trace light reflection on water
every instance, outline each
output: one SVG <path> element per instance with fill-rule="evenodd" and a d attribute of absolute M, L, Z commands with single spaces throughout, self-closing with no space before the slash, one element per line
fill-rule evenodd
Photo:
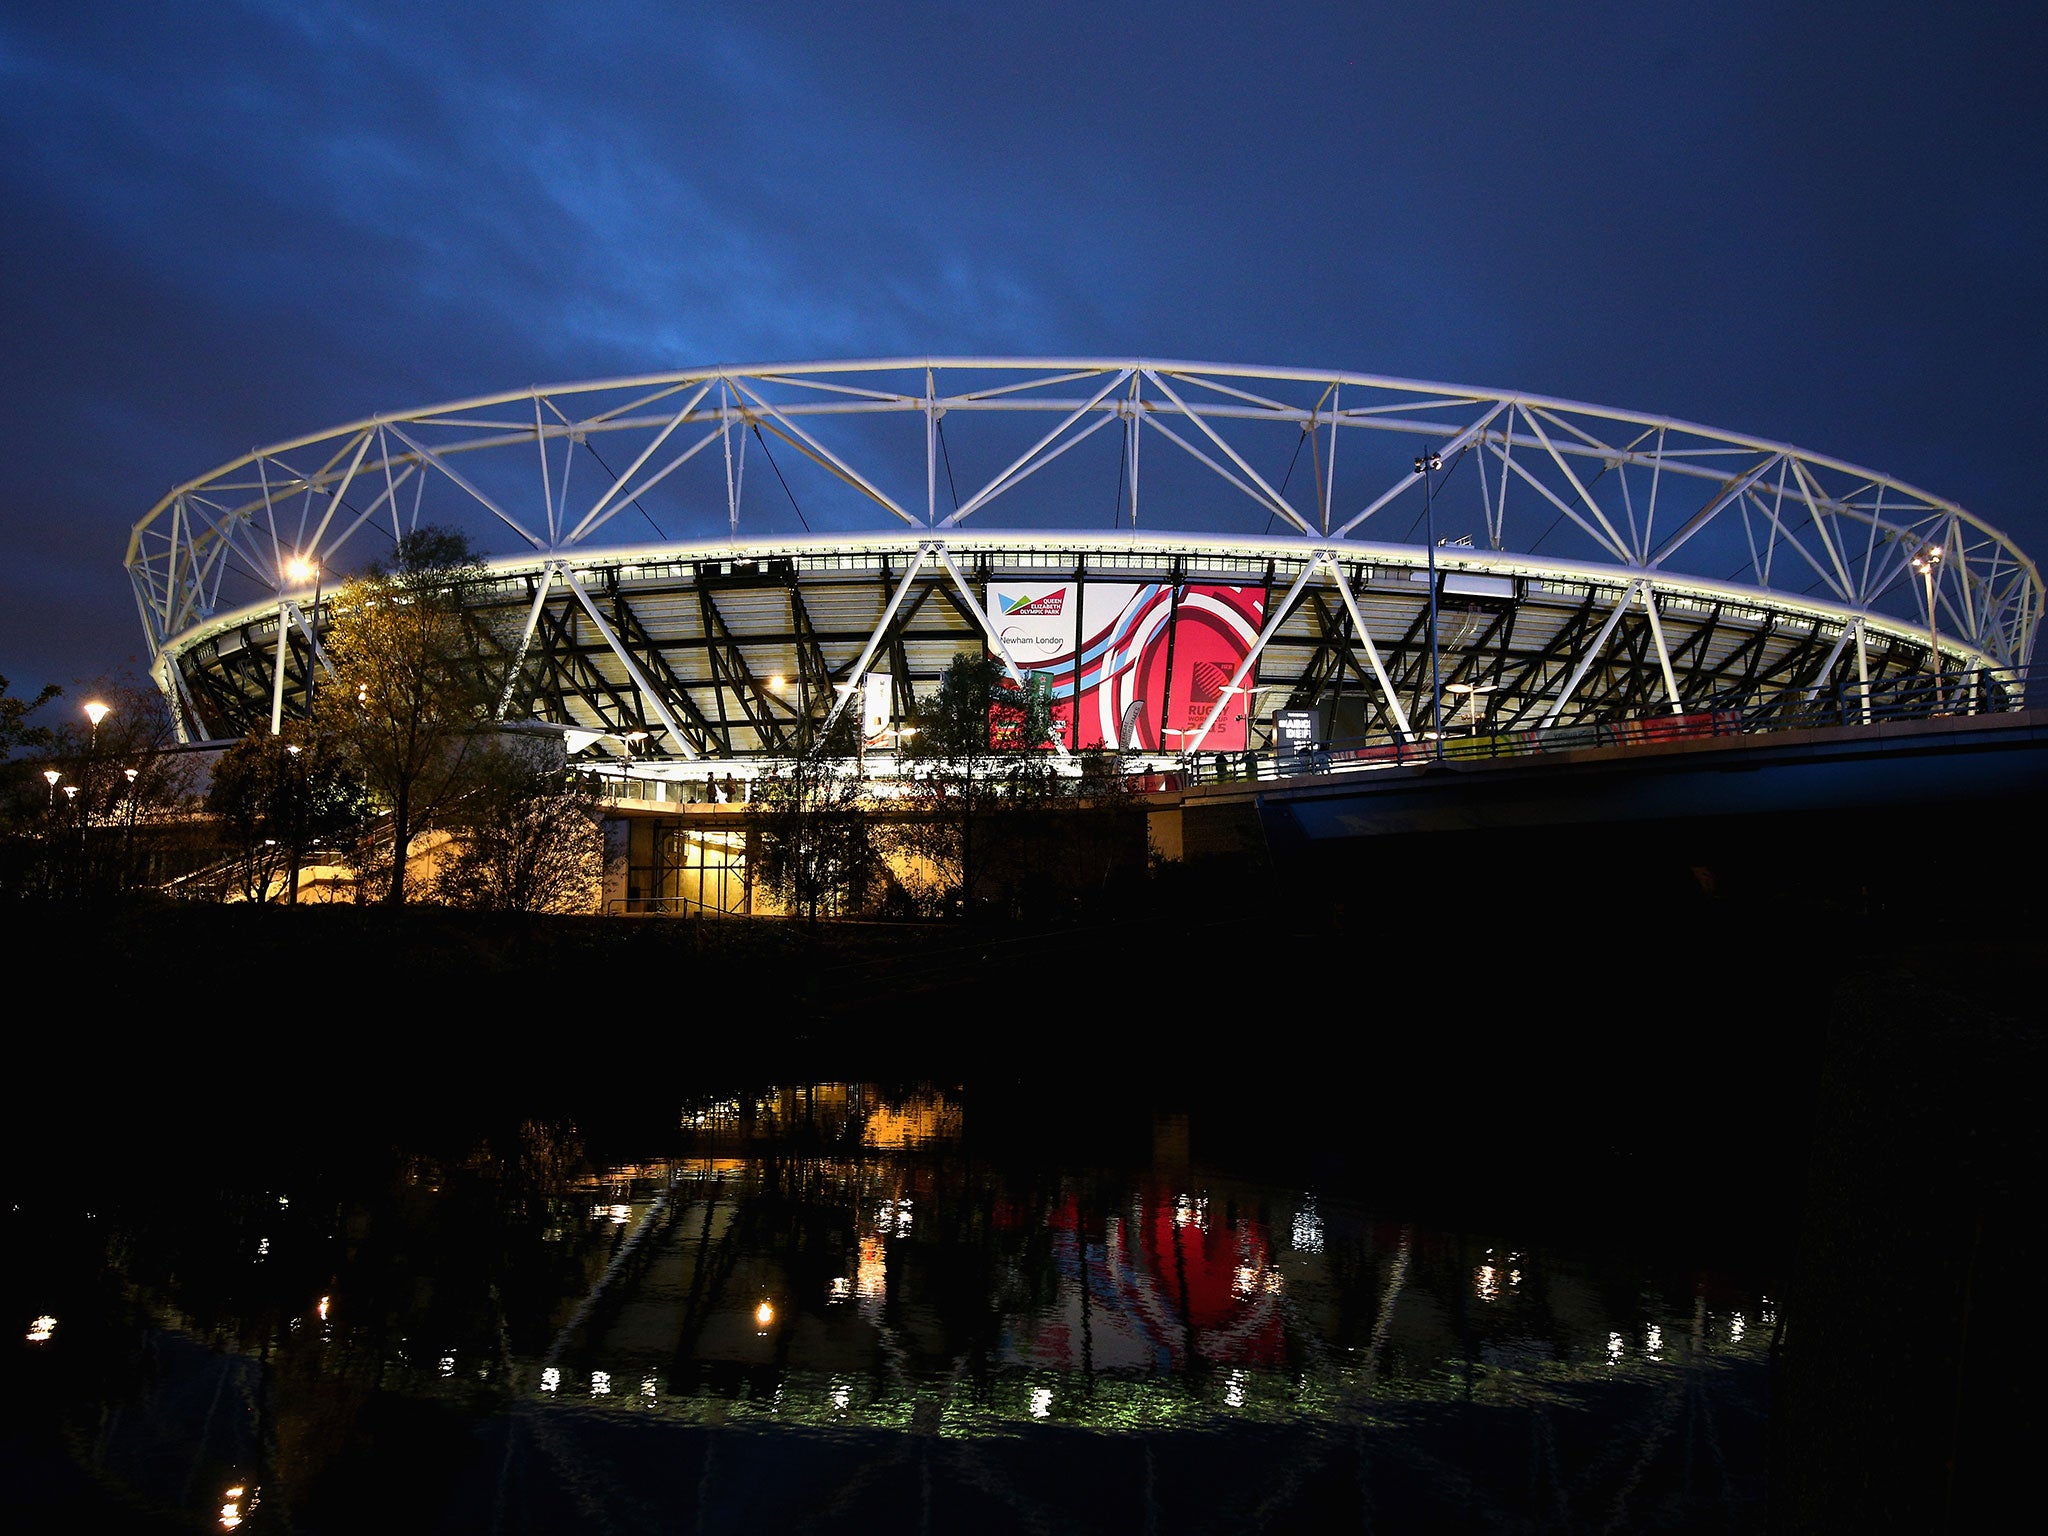
<path fill-rule="evenodd" d="M 390 1394 L 512 1424 L 577 1426 L 580 1445 L 612 1423 L 926 1437 L 979 1442 L 1055 1431 L 1141 1437 L 1292 1429 L 1324 1441 L 1368 1432 L 1421 1447 L 1444 1411 L 1496 1410 L 1670 1436 L 1674 1409 L 1758 1418 L 1770 1300 L 1708 1277 L 1647 1276 L 1516 1237 L 1512 1244 L 1432 1230 L 1319 1189 L 1276 1187 L 1189 1159 L 1186 1123 L 1167 1123 L 1151 1167 L 1062 1168 L 1057 1146 L 977 1148 L 961 1092 L 823 1084 L 689 1103 L 663 1156 L 591 1167 L 563 1128 L 528 1125 L 516 1145 L 455 1159 L 411 1158 L 391 1183 L 346 1197 L 249 1201 L 192 1224 L 225 1245 L 240 1264 L 197 1263 L 185 1236 L 130 1241 L 126 1279 L 157 1331 L 260 1362 L 270 1423 L 246 1427 L 241 1447 L 278 1447 L 264 1481 L 315 1498 L 336 1457 L 318 1429 Z M 99 1452 L 109 1476 L 123 1475 L 118 1428 Z"/>
<path fill-rule="evenodd" d="M 626 1243 L 593 1282 L 598 1304 L 574 1315 L 544 1356 L 644 1382 L 637 1399 L 618 1406 L 695 1422 L 771 1421 L 898 1426 L 912 1422 L 922 1399 L 937 1394 L 940 1433 L 1003 1433 L 1030 1419 L 1116 1429 L 1189 1424 L 1228 1415 L 1270 1421 L 1340 1421 L 1410 1402 L 1562 1403 L 1574 1383 L 1763 1359 L 1743 1314 L 1760 1303 L 1750 1296 L 1631 1298 L 1622 1327 L 1598 1277 L 1568 1257 L 1520 1252 L 1464 1264 L 1457 1238 L 1383 1223 L 1312 1195 L 1214 1183 L 1202 1192 L 1141 1182 L 1114 1213 L 1089 1210 L 1079 1189 L 1063 1184 L 1023 1199 L 994 1193 L 968 1209 L 938 1170 L 803 1156 L 779 1160 L 684 1158 L 634 1186 Z M 552 1368 L 529 1359 L 509 1361 L 513 1381 L 545 1393 Z M 975 1259 L 974 1295 L 960 1295 L 946 1267 Z M 921 1229 L 910 1216 L 923 1203 L 949 1212 Z M 807 1230 L 788 1223 L 795 1204 L 818 1221 Z"/>

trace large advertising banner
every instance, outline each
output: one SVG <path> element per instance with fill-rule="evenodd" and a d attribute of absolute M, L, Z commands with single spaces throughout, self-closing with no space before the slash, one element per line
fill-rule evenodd
<path fill-rule="evenodd" d="M 1020 670 L 1051 674 L 1056 729 L 1069 748 L 1108 746 L 1148 752 L 1176 752 L 1189 744 L 1220 700 L 1233 672 L 1250 652 L 1264 619 L 1264 587 L 1193 583 L 1176 588 L 1164 583 L 996 582 L 988 588 L 991 617 Z M 1248 741 L 1246 714 L 1256 669 L 1248 669 L 1239 694 L 1228 699 L 1203 744 L 1204 750 L 1243 751 Z"/>
<path fill-rule="evenodd" d="M 1159 736 L 1160 750 L 1177 750 L 1189 744 L 1220 701 L 1223 705 L 1215 725 L 1203 742 L 1204 751 L 1242 751 L 1248 743 L 1247 714 L 1257 669 L 1248 669 L 1235 696 L 1223 692 L 1237 667 L 1252 650 L 1264 619 L 1265 589 L 1222 584 L 1191 584 L 1181 587 L 1172 641 L 1172 669 Z"/>

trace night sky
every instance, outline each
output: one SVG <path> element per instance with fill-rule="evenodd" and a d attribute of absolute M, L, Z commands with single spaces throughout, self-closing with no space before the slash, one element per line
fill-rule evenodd
<path fill-rule="evenodd" d="M 2047 24 L 2038 5 L 1226 5 L 431 4 L 17 4 L 0 12 L 0 346 L 4 375 L 0 670 L 21 689 L 144 664 L 144 641 L 121 564 L 129 527 L 171 486 L 251 447 L 376 412 L 523 385 L 708 364 L 935 353 L 1116 354 L 1349 369 L 1523 389 L 1689 418 L 1865 463 L 1957 500 L 2043 558 L 2048 534 L 2036 466 L 2048 411 Z"/>

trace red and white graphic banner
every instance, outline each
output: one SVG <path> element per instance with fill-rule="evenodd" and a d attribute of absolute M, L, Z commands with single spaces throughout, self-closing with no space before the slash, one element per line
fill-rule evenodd
<path fill-rule="evenodd" d="M 1113 746 L 1135 751 L 1174 752 L 1189 746 L 1220 700 L 1224 705 L 1203 744 L 1203 750 L 1243 750 L 1247 741 L 1246 714 L 1257 669 L 1248 669 L 1236 695 L 1225 694 L 1231 675 L 1250 652 L 1264 619 L 1264 587 L 1217 584 L 993 582 L 989 588 L 989 614 L 1019 670 L 1051 673 L 1057 732 L 1070 747 Z"/>

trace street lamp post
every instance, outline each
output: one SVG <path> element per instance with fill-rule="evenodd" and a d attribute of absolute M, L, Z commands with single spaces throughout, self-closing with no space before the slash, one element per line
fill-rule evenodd
<path fill-rule="evenodd" d="M 1943 662 L 1938 642 L 1935 597 L 1935 580 L 1945 551 L 1941 544 L 1923 544 L 1911 559 L 1912 566 L 1922 576 L 1927 610 L 1929 639 L 1934 671 L 1937 709 L 1939 707 L 1943 680 Z"/>
<path fill-rule="evenodd" d="M 85 796 L 79 815 L 80 882 L 85 880 L 87 873 L 85 866 L 88 856 L 87 825 L 90 819 L 97 791 L 96 753 L 97 733 L 101 723 L 112 711 L 109 705 L 96 698 L 87 700 L 81 708 L 90 722 L 89 742 L 83 777 Z M 76 802 L 76 787 L 67 787 L 66 794 Z"/>
<path fill-rule="evenodd" d="M 83 706 L 83 711 L 90 723 L 89 743 L 84 776 L 87 795 L 86 805 L 89 812 L 93 798 L 94 768 L 96 755 L 97 733 L 101 723 L 111 711 L 111 707 L 97 699 L 90 699 Z"/>
<path fill-rule="evenodd" d="M 59 849 L 69 841 L 61 836 L 61 825 L 55 816 L 54 799 L 62 777 L 61 771 L 53 768 L 43 771 L 48 790 L 46 838 L 51 863 L 44 874 L 50 890 L 57 891 L 61 877 L 59 865 Z M 67 811 L 77 792 L 77 785 L 63 785 L 67 798 Z"/>
<path fill-rule="evenodd" d="M 85 886 L 85 858 L 86 852 L 84 815 L 79 813 L 78 795 L 81 787 L 72 783 L 62 786 L 67 798 L 67 809 L 74 814 L 77 821 L 78 841 L 78 863 L 74 873 L 74 892 L 82 894 Z"/>
<path fill-rule="evenodd" d="M 643 729 L 636 729 L 619 734 L 618 738 L 623 749 L 624 777 L 621 787 L 622 796 L 627 793 L 626 787 L 632 780 L 632 766 L 637 748 L 636 744 L 650 739 L 650 733 Z"/>
<path fill-rule="evenodd" d="M 1495 690 L 1495 685 L 1488 683 L 1453 683 L 1446 686 L 1446 691 L 1463 696 L 1460 702 L 1469 706 L 1468 715 L 1468 734 L 1476 736 L 1482 709 L 1481 696 Z"/>
<path fill-rule="evenodd" d="M 1430 716 L 1434 755 L 1440 762 L 1443 757 L 1442 693 L 1438 609 L 1438 578 L 1433 513 L 1433 473 L 1443 467 L 1440 455 L 1432 448 L 1414 459 L 1414 472 L 1424 478 L 1428 576 L 1428 634 L 1431 658 L 1432 700 Z"/>
<path fill-rule="evenodd" d="M 131 877 L 132 867 L 132 840 L 136 814 L 136 784 L 140 771 L 132 766 L 122 770 L 127 783 L 127 807 L 124 831 L 121 874 L 122 884 L 126 884 Z"/>

